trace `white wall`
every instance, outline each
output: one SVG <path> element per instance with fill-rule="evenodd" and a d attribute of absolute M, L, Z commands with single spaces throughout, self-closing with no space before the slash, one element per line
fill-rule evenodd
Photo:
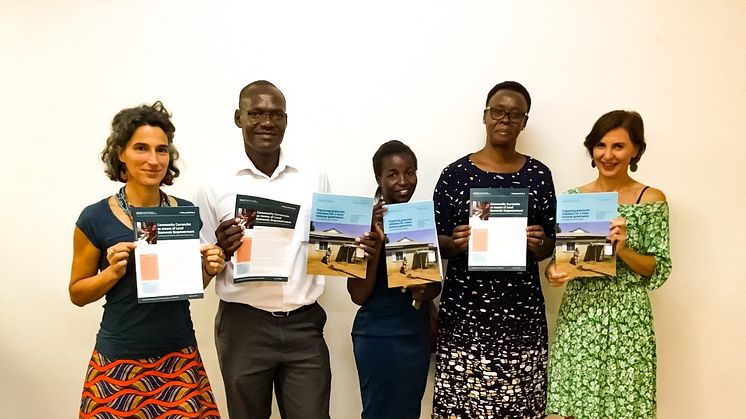
<path fill-rule="evenodd" d="M 594 178 L 581 142 L 598 115 L 618 107 L 640 111 L 646 122 L 649 147 L 639 166 L 638 179 L 666 191 L 671 207 L 673 273 L 666 285 L 652 294 L 658 340 L 659 418 L 738 417 L 744 395 L 746 336 L 743 329 L 746 277 L 742 268 L 744 187 L 743 114 L 746 109 L 746 3 L 739 1 L 563 1 L 463 1 L 306 2 L 72 1 L 0 0 L 0 166 L 3 170 L 1 211 L 3 287 L 0 300 L 0 418 L 67 418 L 76 415 L 84 372 L 101 314 L 100 303 L 77 309 L 67 296 L 73 224 L 83 206 L 114 192 L 117 185 L 105 179 L 98 158 L 112 116 L 122 108 L 161 99 L 173 113 L 184 174 L 168 192 L 189 198 L 201 175 L 221 164 L 221 155 L 241 152 L 241 135 L 231 120 L 241 86 L 262 77 L 275 82 L 288 98 L 289 123 L 284 149 L 309 156 L 327 168 L 335 192 L 369 194 L 375 189 L 369 158 L 381 142 L 400 138 L 412 146 L 421 161 L 416 199 L 429 198 L 441 167 L 483 145 L 481 111 L 486 93 L 494 83 L 512 78 L 526 84 L 533 97 L 531 118 L 518 147 L 552 167 L 558 192 Z M 344 419 L 359 416 L 359 394 L 349 335 L 354 309 L 340 281 L 331 280 L 322 302 L 330 315 L 326 333 L 333 361 L 332 417 Z M 212 337 L 212 323 L 217 299 L 210 288 L 205 299 L 191 305 L 199 343 L 222 410 L 227 415 Z M 547 315 L 553 325 L 562 291 L 547 290 Z"/>

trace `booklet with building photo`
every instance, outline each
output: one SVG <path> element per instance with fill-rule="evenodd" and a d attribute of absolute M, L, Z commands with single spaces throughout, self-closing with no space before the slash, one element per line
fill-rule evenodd
<path fill-rule="evenodd" d="M 557 201 L 555 260 L 557 271 L 567 272 L 570 278 L 597 276 L 616 276 L 616 260 L 613 247 L 608 237 L 610 232 L 609 228 L 611 220 L 617 216 L 618 196 L 616 192 L 600 193 L 566 194 L 558 196 Z"/>
<path fill-rule="evenodd" d="M 314 193 L 313 198 L 310 219 L 307 264 L 307 274 L 346 277 L 365 278 L 368 259 L 363 249 L 359 248 L 356 240 L 370 230 L 373 207 L 373 199 L 369 197 L 350 196 L 320 193 Z"/>
<path fill-rule="evenodd" d="M 418 201 L 412 202 L 386 205 L 387 210 L 384 214 L 383 221 L 386 238 L 385 247 L 389 288 L 406 286 L 433 282 L 442 280 L 442 270 L 438 244 L 438 237 L 435 223 L 433 201 Z"/>
<path fill-rule="evenodd" d="M 295 204 L 277 201 L 259 197 L 243 195 L 236 195 L 235 217 L 241 219 L 240 224 L 245 227 L 240 247 L 235 251 L 231 260 L 234 267 L 233 283 L 253 281 L 271 281 L 280 282 L 287 281 L 290 273 L 291 265 L 291 257 L 289 249 L 292 243 L 296 223 L 298 218 L 300 206 Z"/>
<path fill-rule="evenodd" d="M 134 253 L 135 259 L 137 294 L 139 303 L 166 301 L 199 298 L 203 297 L 202 263 L 199 238 L 200 220 L 198 207 L 182 206 L 178 207 L 152 207 L 132 208 L 136 245 Z"/>
<path fill-rule="evenodd" d="M 468 264 L 468 269 L 472 271 L 522 271 L 526 269 L 527 245 L 526 231 L 528 220 L 528 189 L 522 188 L 474 188 L 470 190 L 469 224 L 471 228 L 471 235 L 469 239 Z"/>

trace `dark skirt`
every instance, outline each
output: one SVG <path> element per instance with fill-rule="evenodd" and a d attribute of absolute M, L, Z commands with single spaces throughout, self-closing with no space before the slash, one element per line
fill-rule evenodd
<path fill-rule="evenodd" d="M 403 336 L 369 336 L 353 335 L 354 353 L 359 377 L 363 409 L 361 417 L 365 419 L 416 419 L 420 418 L 421 402 L 425 390 L 430 361 L 430 344 L 426 333 Z"/>
<path fill-rule="evenodd" d="M 158 357 L 135 359 L 118 359 L 101 354 L 94 350 L 88 366 L 80 406 L 80 418 L 110 419 L 125 417 L 131 417 L 143 419 L 158 418 L 220 418 L 210 384 L 196 345 Z"/>

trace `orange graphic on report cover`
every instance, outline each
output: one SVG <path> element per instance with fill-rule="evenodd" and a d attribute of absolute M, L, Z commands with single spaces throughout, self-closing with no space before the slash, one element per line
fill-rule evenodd
<path fill-rule="evenodd" d="M 151 281 L 159 279 L 158 258 L 158 254 L 141 254 L 140 257 L 141 279 L 144 281 Z"/>
<path fill-rule="evenodd" d="M 251 262 L 252 238 L 248 236 L 243 236 L 241 239 L 241 244 L 236 253 L 237 262 L 242 263 Z"/>
<path fill-rule="evenodd" d="M 472 229 L 472 250 L 479 252 L 484 252 L 488 250 L 488 229 Z"/>

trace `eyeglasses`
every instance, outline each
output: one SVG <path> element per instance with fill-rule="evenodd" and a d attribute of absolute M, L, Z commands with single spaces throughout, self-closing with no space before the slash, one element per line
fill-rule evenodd
<path fill-rule="evenodd" d="M 499 121 L 508 116 L 508 120 L 511 122 L 518 122 L 522 120 L 522 119 L 529 114 L 517 110 L 511 111 L 506 111 L 502 109 L 498 109 L 490 107 L 486 107 L 484 111 L 487 112 L 488 110 L 492 120 Z"/>
<path fill-rule="evenodd" d="M 240 111 L 246 113 L 247 117 L 250 122 L 255 123 L 264 122 L 265 118 L 269 118 L 272 122 L 277 123 L 281 123 L 285 121 L 287 116 L 285 112 L 281 111 L 277 111 L 265 112 L 250 110 L 239 110 Z"/>

